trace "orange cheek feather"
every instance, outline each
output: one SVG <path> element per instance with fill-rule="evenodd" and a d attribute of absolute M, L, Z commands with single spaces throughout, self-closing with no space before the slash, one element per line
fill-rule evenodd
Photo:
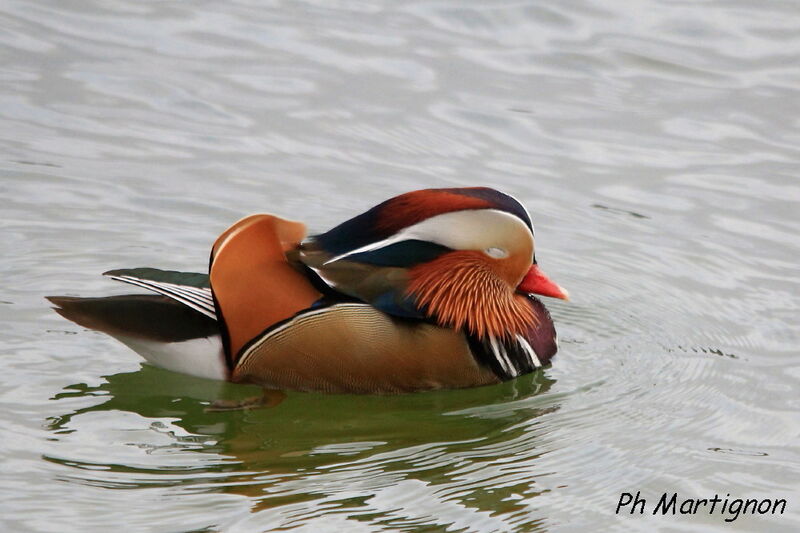
<path fill-rule="evenodd" d="M 537 319 L 523 296 L 515 294 L 515 286 L 521 276 L 513 260 L 494 260 L 477 251 L 458 251 L 445 254 L 434 260 L 417 266 L 410 270 L 410 282 L 406 294 L 416 299 L 416 303 L 429 316 L 436 319 L 439 325 L 456 329 L 464 328 L 471 333 L 480 336 L 512 337 L 525 332 Z"/>

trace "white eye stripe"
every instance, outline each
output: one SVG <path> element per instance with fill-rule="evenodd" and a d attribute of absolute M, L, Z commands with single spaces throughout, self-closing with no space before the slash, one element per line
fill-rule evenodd
<path fill-rule="evenodd" d="M 507 250 L 501 248 L 495 247 L 490 247 L 483 252 L 488 256 L 497 259 L 502 259 L 508 257 L 509 254 Z"/>
<path fill-rule="evenodd" d="M 499 237 L 513 231 L 523 231 L 530 234 L 530 230 L 521 219 L 514 215 L 493 209 L 469 210 L 452 212 L 438 215 L 406 228 L 383 240 L 377 241 L 335 256 L 324 263 L 326 265 L 358 253 L 372 251 L 406 240 L 420 240 L 432 242 L 456 250 L 479 250 Z M 496 249 L 505 252 L 507 257 L 508 252 L 500 247 Z M 483 246 L 479 246 L 481 240 L 484 240 Z M 484 249 L 485 253 L 489 254 L 488 249 Z"/>

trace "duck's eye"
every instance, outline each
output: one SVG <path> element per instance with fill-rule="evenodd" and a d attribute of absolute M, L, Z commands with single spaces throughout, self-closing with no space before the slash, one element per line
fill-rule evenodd
<path fill-rule="evenodd" d="M 490 247 L 484 251 L 488 256 L 497 259 L 502 259 L 508 257 L 508 252 L 504 249 L 496 247 Z"/>

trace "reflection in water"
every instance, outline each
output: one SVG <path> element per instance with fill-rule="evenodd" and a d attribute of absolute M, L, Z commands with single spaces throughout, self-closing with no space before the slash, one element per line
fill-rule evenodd
<path fill-rule="evenodd" d="M 505 528 L 516 522 L 525 523 L 531 519 L 517 500 L 533 498 L 540 490 L 526 467 L 539 456 L 537 417 L 558 409 L 558 400 L 547 393 L 554 382 L 542 371 L 502 385 L 465 390 L 386 396 L 291 393 L 276 407 L 247 411 L 205 412 L 209 403 L 219 398 L 241 399 L 259 392 L 258 388 L 197 379 L 146 366 L 141 371 L 107 376 L 106 382 L 93 388 L 79 383 L 65 388 L 53 400 L 100 399 L 100 403 L 68 412 L 49 420 L 49 430 L 65 445 L 65 456 L 48 456 L 44 459 L 70 467 L 74 471 L 63 479 L 71 482 L 121 488 L 164 486 L 244 496 L 251 500 L 251 512 L 281 509 L 277 523 L 274 513 L 266 512 L 273 526 L 290 517 L 292 505 L 303 503 L 302 518 L 307 521 L 318 511 L 346 513 L 350 519 L 370 522 L 380 512 L 384 524 L 448 525 L 484 523 Z M 147 453 L 161 456 L 189 452 L 209 456 L 187 467 L 185 460 L 171 467 L 163 465 L 108 463 L 101 457 L 71 458 L 73 432 L 85 430 L 109 413 L 130 412 L 150 421 L 149 431 L 168 436 L 163 446 L 151 446 Z M 500 510 L 505 518 L 492 516 Z"/>

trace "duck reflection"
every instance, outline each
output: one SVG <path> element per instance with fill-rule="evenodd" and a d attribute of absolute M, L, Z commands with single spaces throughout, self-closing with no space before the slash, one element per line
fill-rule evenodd
<path fill-rule="evenodd" d="M 498 459 L 502 462 L 536 459 L 537 417 L 558 408 L 558 400 L 548 393 L 554 382 L 542 371 L 498 385 L 469 389 L 386 396 L 289 393 L 272 407 L 240 411 L 207 412 L 208 405 L 221 397 L 236 401 L 260 393 L 259 388 L 205 380 L 146 366 L 139 371 L 106 376 L 106 382 L 94 388 L 79 384 L 66 387 L 54 400 L 81 397 L 103 398 L 104 402 L 55 416 L 48 423 L 53 432 L 80 431 L 82 415 L 90 412 L 126 411 L 151 419 L 166 418 L 195 437 L 186 449 L 225 457 L 225 461 L 202 464 L 203 471 L 231 473 L 214 490 L 249 497 L 253 512 L 316 500 L 363 509 L 370 516 L 380 512 L 373 502 L 375 493 L 408 485 L 409 495 L 419 493 L 443 523 L 446 507 L 456 514 L 468 511 L 492 514 L 516 509 L 519 495 L 535 496 L 535 483 L 523 477 L 516 483 L 495 483 L 498 472 L 489 472 Z M 450 496 L 434 495 L 433 487 L 451 484 L 466 487 Z M 401 508 L 397 518 L 410 519 L 422 503 Z M 102 465 L 114 469 L 120 465 Z"/>

